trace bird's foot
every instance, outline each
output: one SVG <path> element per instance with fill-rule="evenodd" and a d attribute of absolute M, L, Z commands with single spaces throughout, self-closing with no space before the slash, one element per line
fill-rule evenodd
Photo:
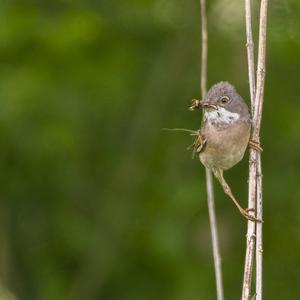
<path fill-rule="evenodd" d="M 255 212 L 255 209 L 253 208 L 249 208 L 245 209 L 240 209 L 241 214 L 247 219 L 253 222 L 255 222 L 262 223 L 263 221 L 259 219 L 258 219 L 253 215 L 249 213 L 251 212 Z"/>
<path fill-rule="evenodd" d="M 252 140 L 250 140 L 248 144 L 250 148 L 251 148 L 257 151 L 262 152 L 263 150 L 261 146 L 260 147 L 260 142 Z"/>

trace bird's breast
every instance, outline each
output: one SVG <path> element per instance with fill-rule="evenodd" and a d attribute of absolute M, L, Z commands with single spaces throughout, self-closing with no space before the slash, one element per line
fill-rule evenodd
<path fill-rule="evenodd" d="M 218 168 L 226 170 L 232 167 L 242 159 L 243 157 L 249 141 L 251 124 L 249 120 L 243 121 L 239 120 L 229 123 L 216 122 L 212 119 L 206 118 L 201 131 L 206 141 L 205 147 L 199 155 L 201 161 L 208 169 Z"/>

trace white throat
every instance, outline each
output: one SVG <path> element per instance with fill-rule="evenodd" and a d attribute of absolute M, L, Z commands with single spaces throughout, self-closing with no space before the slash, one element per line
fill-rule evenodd
<path fill-rule="evenodd" d="M 220 123 L 231 124 L 238 120 L 240 117 L 241 116 L 237 113 L 234 113 L 229 111 L 222 107 L 218 107 L 217 109 L 209 111 L 205 111 L 204 116 L 207 121 L 213 123 Z"/>

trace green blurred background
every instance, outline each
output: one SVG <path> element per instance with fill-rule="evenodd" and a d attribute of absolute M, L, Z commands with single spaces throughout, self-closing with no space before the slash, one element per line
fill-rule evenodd
<path fill-rule="evenodd" d="M 160 131 L 164 127 L 181 127 L 195 129 L 199 127 L 201 114 L 187 111 L 191 98 L 199 97 L 200 43 L 199 1 L 182 0 L 1 0 L 0 5 L 0 155 L 1 159 L 0 186 L 0 299 L 51 300 L 55 299 L 152 300 L 205 300 L 216 299 L 203 166 L 185 149 L 192 141 L 187 134 Z M 264 113 L 262 126 L 264 190 L 264 299 L 295 299 L 300 293 L 300 116 L 300 89 L 299 78 L 300 56 L 300 2 L 296 0 L 272 0 L 269 8 L 267 70 Z M 244 18 L 244 1 L 234 0 L 208 0 L 209 40 L 208 84 L 226 80 L 234 84 L 245 99 L 249 100 Z M 223 262 L 226 299 L 240 299 L 245 247 L 246 222 L 215 183 L 216 204 Z M 240 202 L 246 207 L 248 158 L 225 174 Z M 253 3 L 254 32 L 257 39 L 258 4 L 258 0 Z"/>

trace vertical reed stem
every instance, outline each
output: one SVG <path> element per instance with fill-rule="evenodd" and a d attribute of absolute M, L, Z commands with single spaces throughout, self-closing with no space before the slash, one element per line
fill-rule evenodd
<path fill-rule="evenodd" d="M 216 283 L 217 295 L 217 300 L 224 300 L 222 276 L 221 256 L 220 254 L 218 236 L 216 216 L 215 210 L 214 199 L 213 187 L 212 174 L 210 170 L 206 169 L 206 178 L 207 196 L 209 216 L 211 232 L 212 243 L 214 263 Z M 202 99 L 204 99 L 207 91 L 207 62 L 208 40 L 207 26 L 206 5 L 206 0 L 200 0 L 201 26 L 202 49 L 201 56 L 201 89 Z"/>

